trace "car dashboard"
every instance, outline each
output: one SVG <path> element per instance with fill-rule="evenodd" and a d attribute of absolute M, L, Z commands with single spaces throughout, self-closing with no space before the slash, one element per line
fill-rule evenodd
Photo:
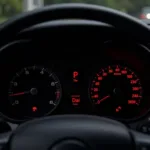
<path fill-rule="evenodd" d="M 132 37 L 105 24 L 101 24 L 101 30 L 86 28 L 81 27 L 80 29 L 74 31 L 74 28 L 70 28 L 69 31 L 59 28 L 53 30 L 49 30 L 47 22 L 46 24 L 31 27 L 20 32 L 11 42 L 1 46 L 0 65 L 1 70 L 0 79 L 0 100 L 0 114 L 1 120 L 5 122 L 13 128 L 29 120 L 46 116 L 69 114 L 85 114 L 106 117 L 120 121 L 130 128 L 146 133 L 149 133 L 149 124 L 150 94 L 149 90 L 150 80 L 150 56 L 149 43 Z"/>

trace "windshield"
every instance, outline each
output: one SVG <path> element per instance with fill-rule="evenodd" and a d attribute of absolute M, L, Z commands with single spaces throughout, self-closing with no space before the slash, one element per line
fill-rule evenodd
<path fill-rule="evenodd" d="M 140 19 L 150 19 L 150 0 L 0 0 L 0 22 L 3 22 L 11 17 L 21 13 L 42 7 L 46 5 L 49 5 L 61 3 L 72 3 L 70 2 L 77 3 L 84 3 L 95 4 L 112 8 L 122 11 L 136 17 Z"/>

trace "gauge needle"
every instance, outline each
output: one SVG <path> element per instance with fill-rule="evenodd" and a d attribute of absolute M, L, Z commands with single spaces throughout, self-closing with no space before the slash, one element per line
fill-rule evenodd
<path fill-rule="evenodd" d="M 28 92 L 21 92 L 17 93 L 11 94 L 8 96 L 17 96 L 26 94 Z"/>
<path fill-rule="evenodd" d="M 99 104 L 104 101 L 110 97 L 110 95 L 109 95 L 107 96 L 106 96 L 100 100 L 97 101 L 98 105 Z"/>

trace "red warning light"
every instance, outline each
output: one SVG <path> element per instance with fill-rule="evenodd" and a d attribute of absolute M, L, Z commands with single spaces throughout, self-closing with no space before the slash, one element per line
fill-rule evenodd
<path fill-rule="evenodd" d="M 74 71 L 73 74 L 73 82 L 78 82 L 79 71 L 78 73 L 78 71 Z"/>
<path fill-rule="evenodd" d="M 32 109 L 33 112 L 36 112 L 37 111 L 37 107 L 35 106 L 33 106 Z"/>
<path fill-rule="evenodd" d="M 123 107 L 119 106 L 116 108 L 116 112 L 120 112 L 122 108 Z"/>

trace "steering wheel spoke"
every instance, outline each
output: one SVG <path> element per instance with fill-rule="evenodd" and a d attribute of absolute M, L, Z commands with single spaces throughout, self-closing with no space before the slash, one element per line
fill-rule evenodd
<path fill-rule="evenodd" d="M 8 133 L 4 133 L 0 134 L 0 150 L 3 150 L 5 146 L 6 147 L 7 146 L 11 133 L 12 132 L 6 132 Z M 7 149 L 6 148 L 6 150 L 7 150 Z"/>
<path fill-rule="evenodd" d="M 131 131 L 131 133 L 133 137 L 135 143 L 136 149 L 141 150 L 149 150 L 150 148 L 150 136 L 149 135 L 134 131 Z"/>

